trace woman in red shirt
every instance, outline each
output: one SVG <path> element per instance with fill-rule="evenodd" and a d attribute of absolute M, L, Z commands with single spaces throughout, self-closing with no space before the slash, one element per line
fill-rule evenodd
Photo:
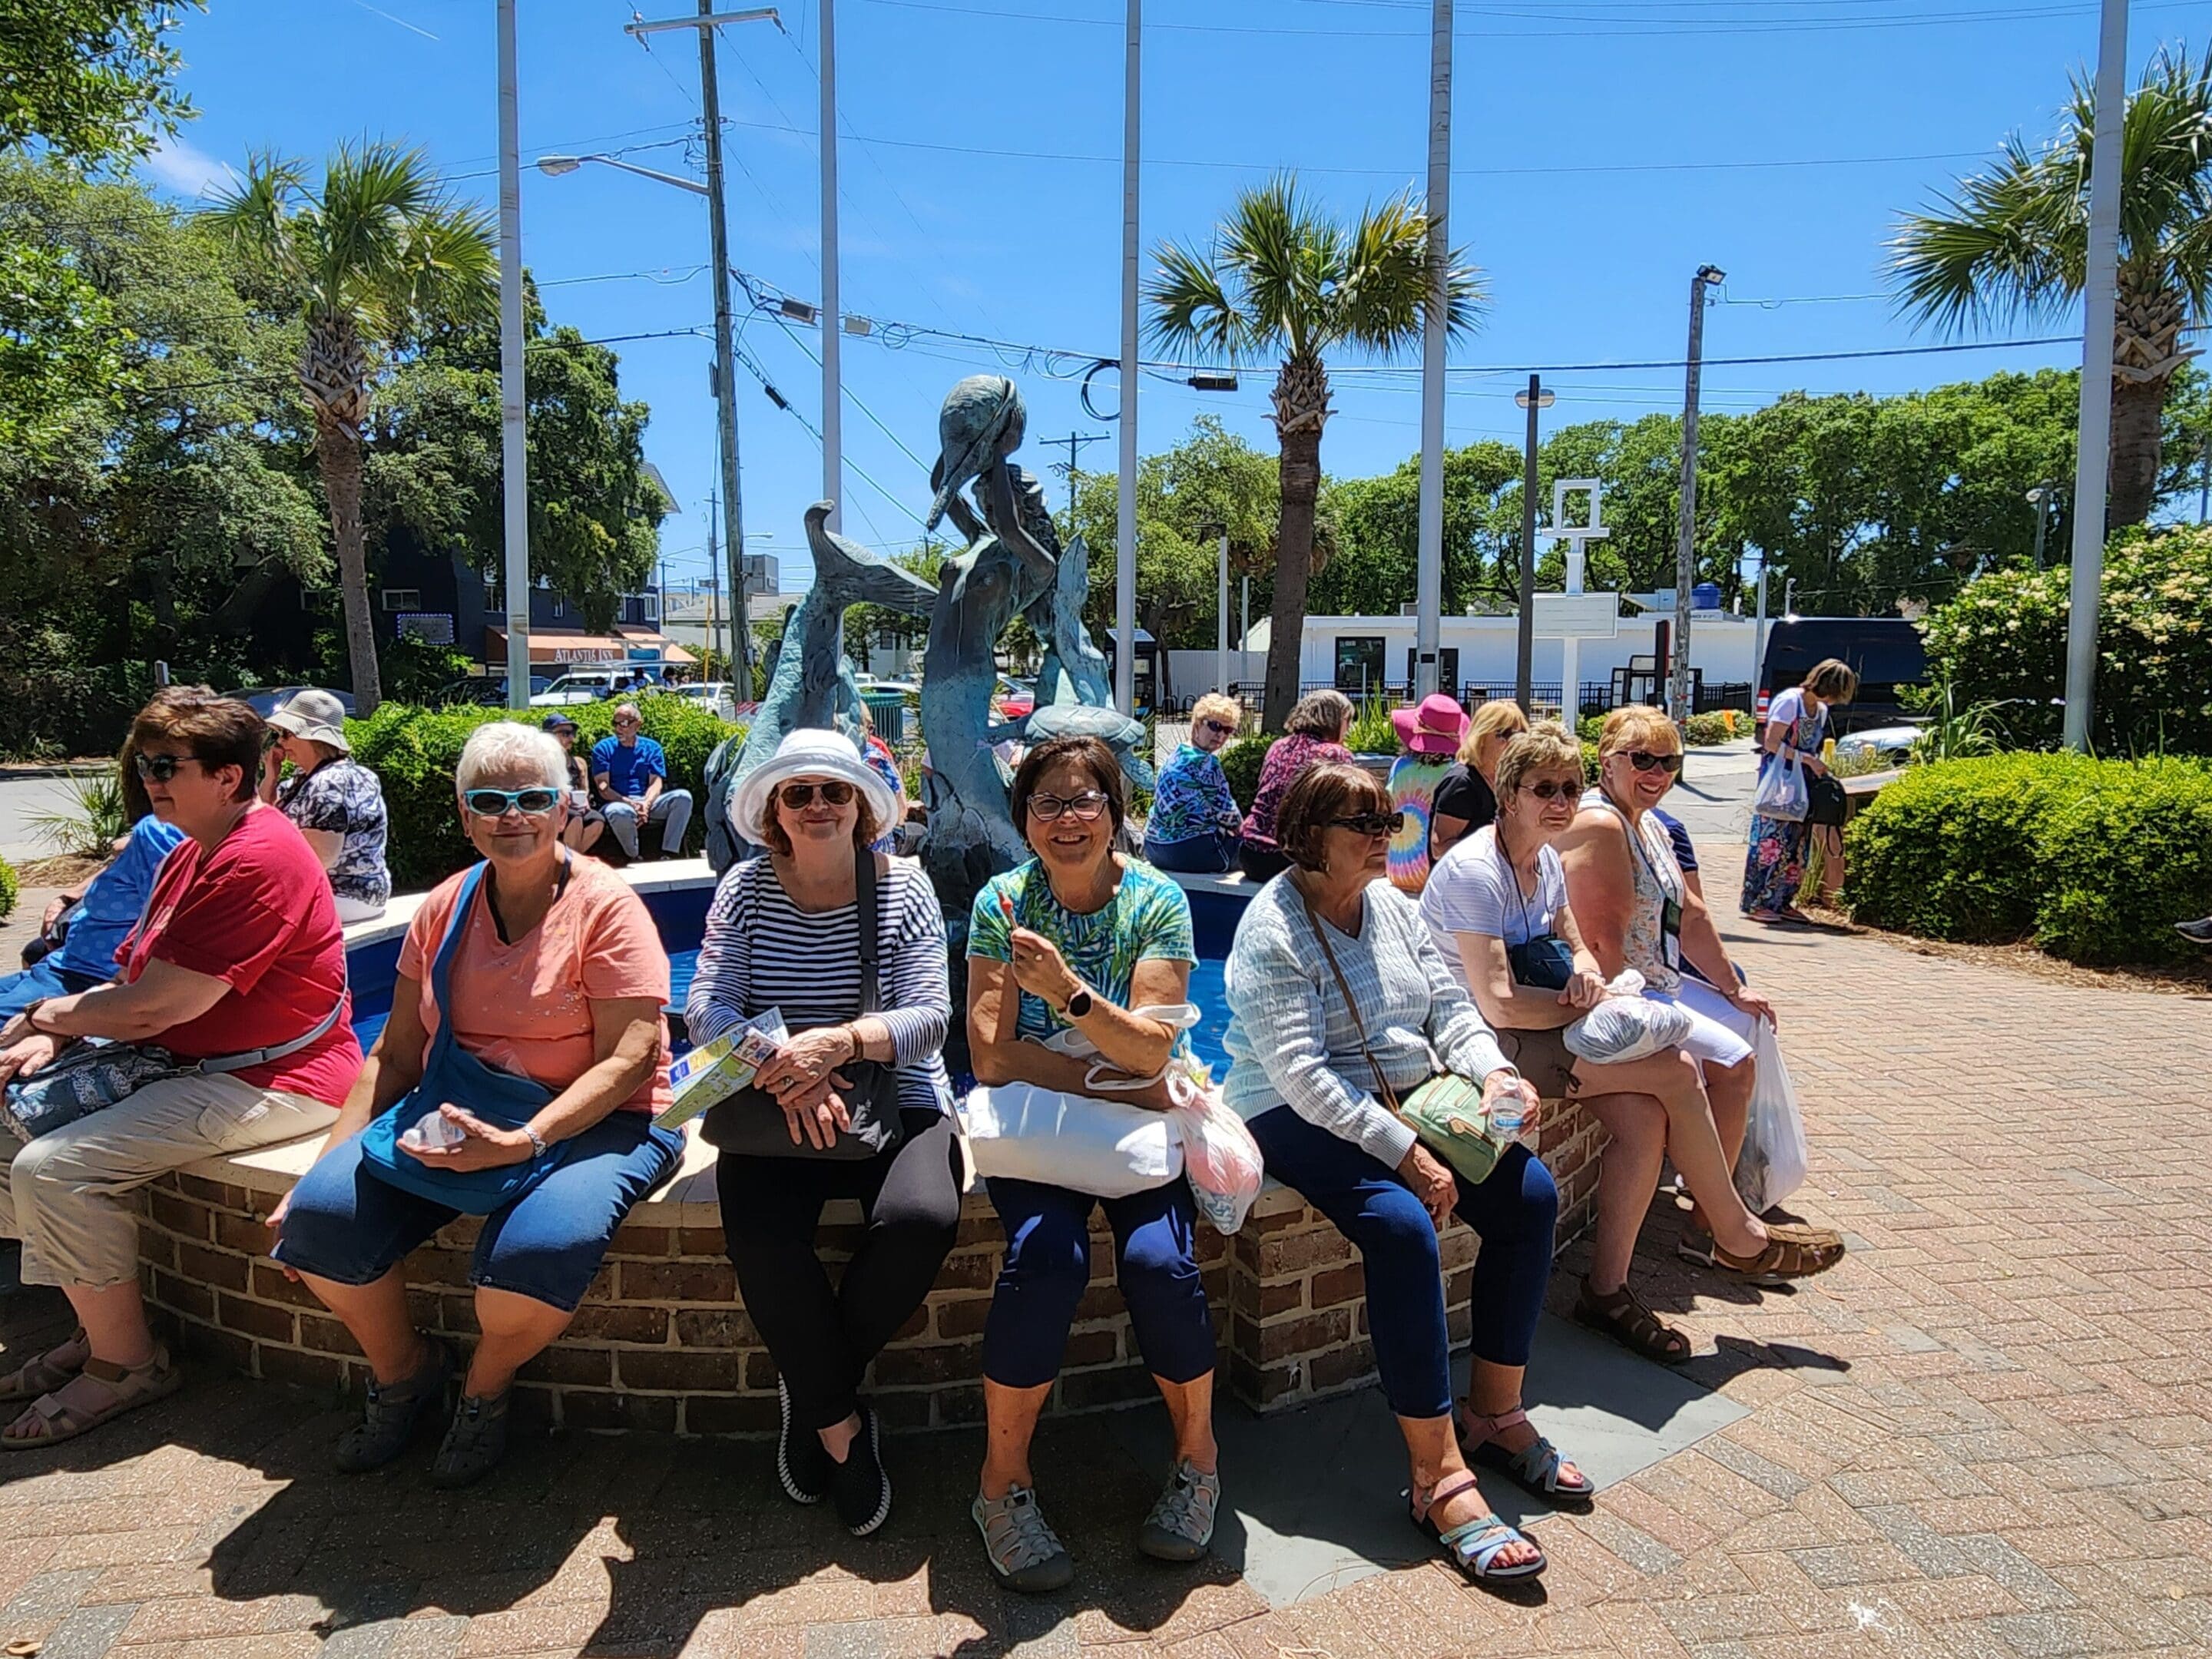
<path fill-rule="evenodd" d="M 1356 712 L 1348 696 L 1332 689 L 1309 693 L 1298 701 L 1285 720 L 1285 734 L 1270 747 L 1263 763 L 1252 807 L 1243 823 L 1238 867 L 1254 882 L 1267 880 L 1287 868 L 1290 861 L 1279 845 L 1274 823 L 1281 800 L 1293 782 L 1314 766 L 1328 763 L 1356 763 L 1344 743 Z"/>
<path fill-rule="evenodd" d="M 183 1374 L 149 1330 L 139 1292 L 135 1190 L 167 1172 L 211 1156 L 242 1152 L 319 1130 L 333 1119 L 362 1062 L 350 1019 L 342 934 L 321 862 L 284 815 L 254 799 L 265 725 L 248 706 L 200 687 L 164 690 L 137 715 L 131 738 L 155 814 L 188 837 L 165 860 L 142 921 L 120 946 L 114 982 L 35 1004 L 0 1028 L 0 1085 L 30 1077 L 82 1036 L 157 1046 L 199 1069 L 142 1086 L 116 1103 L 34 1138 L 0 1169 L 0 1234 L 22 1240 L 22 1282 L 61 1286 L 81 1322 L 69 1340 L 0 1377 L 0 1398 L 21 1408 L 0 1435 L 4 1449 L 53 1444 L 176 1390 Z"/>

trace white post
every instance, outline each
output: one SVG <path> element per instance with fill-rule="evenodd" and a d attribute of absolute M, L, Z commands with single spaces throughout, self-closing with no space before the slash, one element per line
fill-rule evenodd
<path fill-rule="evenodd" d="M 502 511 L 504 524 L 504 601 L 506 612 L 507 705 L 511 711 L 527 708 L 531 694 L 529 606 L 531 589 L 526 465 L 526 402 L 520 221 L 516 0 L 499 0 L 497 13 L 500 146 L 500 278 Z"/>
<path fill-rule="evenodd" d="M 1134 714 L 1135 706 L 1137 514 L 1137 437 L 1139 252 L 1139 231 L 1141 0 L 1127 0 L 1121 313 L 1115 590 L 1115 618 L 1119 644 L 1115 655 L 1115 699 L 1125 713 Z"/>
<path fill-rule="evenodd" d="M 835 68 L 836 40 L 833 0 L 819 0 L 820 105 L 819 120 L 821 258 L 822 262 L 823 495 L 831 504 L 825 525 L 831 532 L 842 530 L 842 316 L 839 283 L 839 212 L 837 195 L 837 137 Z"/>
<path fill-rule="evenodd" d="M 1438 690 L 1442 571 L 1444 392 L 1449 254 L 1448 221 L 1450 167 L 1453 0 L 1432 0 L 1430 125 L 1426 209 L 1429 238 L 1429 291 L 1423 334 L 1421 450 L 1417 536 L 1416 660 L 1413 697 L 1416 701 Z"/>
<path fill-rule="evenodd" d="M 1565 723 L 1571 731 L 1579 717 L 1579 637 L 1570 632 L 1563 638 L 1561 647 L 1561 707 Z M 1581 536 L 1568 538 L 1564 591 L 1570 595 L 1584 592 L 1585 569 L 1585 545 Z M 1554 525 L 1563 521 L 1564 516 L 1555 507 Z"/>
<path fill-rule="evenodd" d="M 1224 526 L 1219 537 L 1218 570 L 1216 690 L 1224 694 L 1228 692 L 1231 682 L 1228 663 L 1229 639 L 1229 577 L 1230 543 L 1228 532 Z"/>
<path fill-rule="evenodd" d="M 1762 549 L 1757 581 L 1756 612 L 1753 653 L 1752 666 L 1753 708 L 1755 713 L 1757 696 L 1763 680 L 1764 655 L 1767 629 L 1767 579 L 1766 557 Z"/>
<path fill-rule="evenodd" d="M 2106 534 L 2120 208 L 2120 149 L 2125 104 L 2127 0 L 2103 0 L 2091 173 L 2091 200 L 2085 289 L 2082 362 L 2078 420 L 2077 472 L 2073 500 L 2072 562 L 2063 739 L 2069 749 L 2088 748 L 2094 696 L 2102 556 Z"/>

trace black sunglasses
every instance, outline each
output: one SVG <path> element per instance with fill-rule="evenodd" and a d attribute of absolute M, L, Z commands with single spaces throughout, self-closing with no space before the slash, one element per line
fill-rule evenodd
<path fill-rule="evenodd" d="M 795 781 L 785 784 L 778 793 L 780 801 L 786 809 L 795 811 L 803 810 L 813 802 L 817 793 L 827 805 L 840 808 L 850 803 L 854 796 L 854 787 L 849 781 L 830 780 L 818 783 Z"/>
<path fill-rule="evenodd" d="M 1579 781 L 1548 780 L 1520 786 L 1524 791 L 1546 802 L 1562 798 L 1570 802 L 1577 799 L 1584 787 Z"/>
<path fill-rule="evenodd" d="M 1334 818 L 1328 821 L 1332 826 L 1347 829 L 1361 836 L 1370 837 L 1388 834 L 1395 835 L 1402 828 L 1407 815 L 1401 811 L 1364 812 Z"/>
<path fill-rule="evenodd" d="M 1045 793 L 1030 795 L 1028 804 L 1029 813 L 1042 822 L 1053 822 L 1066 813 L 1079 822 L 1095 822 L 1106 811 L 1109 799 L 1103 792 L 1091 790 L 1065 799 Z"/>
<path fill-rule="evenodd" d="M 1680 753 L 1657 754 L 1644 751 L 1628 751 L 1626 756 L 1638 772 L 1646 772 L 1662 769 L 1671 775 L 1679 775 L 1682 769 L 1683 757 Z"/>
<path fill-rule="evenodd" d="M 167 782 L 173 779 L 180 766 L 196 763 L 205 765 L 195 756 L 164 754 L 148 755 L 141 753 L 133 756 L 135 769 L 142 781 Z"/>
<path fill-rule="evenodd" d="M 549 787 L 532 787 L 513 791 L 483 788 L 468 791 L 463 799 L 469 811 L 479 817 L 495 818 L 513 809 L 528 816 L 540 816 L 550 811 L 562 798 L 564 792 Z"/>
<path fill-rule="evenodd" d="M 1233 735 L 1237 729 L 1234 726 L 1216 720 L 1209 719 L 1200 723 L 1210 731 L 1225 736 Z"/>

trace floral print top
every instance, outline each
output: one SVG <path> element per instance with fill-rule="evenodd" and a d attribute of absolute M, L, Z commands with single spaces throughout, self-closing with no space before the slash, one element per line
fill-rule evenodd
<path fill-rule="evenodd" d="M 344 839 L 338 858 L 328 871 L 334 895 L 367 905 L 381 906 L 388 902 L 392 887 L 386 856 L 387 816 L 377 774 L 346 756 L 337 756 L 304 774 L 295 773 L 278 786 L 275 804 L 298 828 L 340 834 Z"/>
<path fill-rule="evenodd" d="M 1631 823 L 1617 805 L 1601 790 L 1584 795 L 1583 805 L 1620 817 L 1628 832 L 1636 902 L 1624 939 L 1624 964 L 1642 975 L 1650 990 L 1672 995 L 1681 983 L 1679 941 L 1663 933 L 1662 915 L 1668 903 L 1683 903 L 1688 890 L 1667 830 L 1650 811 Z"/>
<path fill-rule="evenodd" d="M 1123 876 L 1112 901 L 1088 915 L 1072 912 L 1060 904 L 1039 862 L 1036 859 L 991 879 L 977 896 L 971 918 L 968 956 L 1011 963 L 1011 932 L 1017 924 L 1052 941 L 1072 969 L 1097 996 L 1126 1008 L 1129 1006 L 1135 966 L 1146 958 L 1194 963 L 1196 958 L 1189 902 L 1179 884 L 1141 860 L 1125 859 Z M 1016 1033 L 1023 1040 L 1042 1041 L 1070 1024 L 1037 996 L 1021 993 Z M 1178 1035 L 1177 1051 L 1188 1052 L 1188 1032 Z"/>
<path fill-rule="evenodd" d="M 1284 795 L 1297 777 L 1312 766 L 1327 763 L 1352 763 L 1352 752 L 1340 743 L 1325 741 L 1304 733 L 1291 733 L 1279 739 L 1269 750 L 1263 763 L 1252 810 L 1243 824 L 1243 841 L 1267 852 L 1279 850 L 1275 820 Z"/>
<path fill-rule="evenodd" d="M 1218 756 L 1186 741 L 1158 774 L 1153 803 L 1146 821 L 1146 840 L 1161 843 L 1180 842 L 1224 830 L 1234 834 L 1243 822 Z"/>

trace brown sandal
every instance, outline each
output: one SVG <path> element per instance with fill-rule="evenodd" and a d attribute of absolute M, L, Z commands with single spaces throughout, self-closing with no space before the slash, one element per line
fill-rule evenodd
<path fill-rule="evenodd" d="M 17 1369 L 0 1376 L 0 1402 L 21 1401 L 27 1402 L 63 1388 L 80 1373 L 91 1354 L 84 1329 L 80 1326 L 65 1342 L 35 1356 Z"/>
<path fill-rule="evenodd" d="M 27 1449 L 57 1444 L 79 1437 L 113 1418 L 176 1393 L 185 1381 L 183 1368 L 173 1363 L 166 1348 L 157 1344 L 152 1358 L 143 1365 L 126 1367 L 88 1358 L 82 1371 L 60 1389 L 40 1396 L 0 1435 L 0 1449 Z"/>
<path fill-rule="evenodd" d="M 1737 1256 L 1715 1245 L 1713 1255 L 1714 1266 L 1746 1277 L 1790 1279 L 1813 1276 L 1828 1270 L 1841 1261 L 1845 1252 L 1841 1235 L 1833 1229 L 1793 1223 L 1769 1223 L 1769 1245 L 1756 1257 Z"/>
<path fill-rule="evenodd" d="M 1663 1323 L 1626 1285 L 1611 1295 L 1599 1296 L 1584 1279 L 1574 1312 L 1576 1322 L 1610 1338 L 1641 1357 L 1665 1364 L 1680 1364 L 1692 1357 L 1694 1345 L 1683 1332 Z"/>

